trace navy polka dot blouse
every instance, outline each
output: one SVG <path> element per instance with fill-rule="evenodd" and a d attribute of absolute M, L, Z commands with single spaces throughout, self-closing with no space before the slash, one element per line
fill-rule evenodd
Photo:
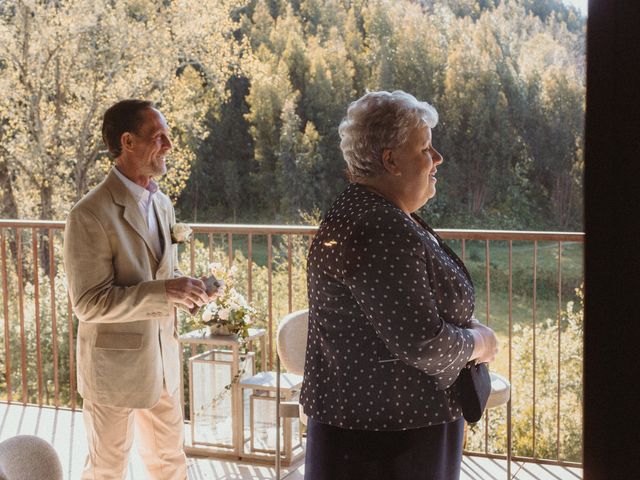
<path fill-rule="evenodd" d="M 310 249 L 308 263 L 309 328 L 301 402 L 306 414 L 317 421 L 342 428 L 366 430 L 403 430 L 449 422 L 462 417 L 455 380 L 471 356 L 474 346 L 472 334 L 466 329 L 474 309 L 474 288 L 468 273 L 460 260 L 417 215 L 412 216 L 421 224 L 416 224 L 400 209 L 382 197 L 357 184 L 350 184 L 334 203 L 322 223 Z"/>

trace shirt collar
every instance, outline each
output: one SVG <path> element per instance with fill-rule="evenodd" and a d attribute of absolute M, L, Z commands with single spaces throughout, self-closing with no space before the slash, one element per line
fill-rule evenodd
<path fill-rule="evenodd" d="M 148 204 L 153 194 L 157 192 L 159 188 L 156 182 L 152 179 L 150 180 L 149 185 L 145 188 L 139 185 L 132 181 L 119 171 L 117 167 L 113 166 L 112 169 L 118 177 L 132 194 L 137 202 L 143 201 Z"/>

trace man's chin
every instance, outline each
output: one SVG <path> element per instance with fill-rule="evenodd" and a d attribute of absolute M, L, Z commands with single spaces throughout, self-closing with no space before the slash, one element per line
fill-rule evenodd
<path fill-rule="evenodd" d="M 154 178 L 158 178 L 164 176 L 167 172 L 167 168 L 165 163 L 163 162 L 161 166 L 155 166 L 158 168 L 154 168 L 154 172 L 153 170 L 152 175 Z"/>

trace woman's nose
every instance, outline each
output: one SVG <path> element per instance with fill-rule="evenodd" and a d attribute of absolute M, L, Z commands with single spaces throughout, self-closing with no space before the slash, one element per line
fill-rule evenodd
<path fill-rule="evenodd" d="M 443 156 L 437 150 L 433 149 L 434 154 L 433 157 L 433 161 L 435 165 L 438 165 L 443 163 Z"/>

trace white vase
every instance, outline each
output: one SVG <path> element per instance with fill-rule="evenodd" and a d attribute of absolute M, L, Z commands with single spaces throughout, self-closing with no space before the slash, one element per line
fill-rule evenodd
<path fill-rule="evenodd" d="M 206 327 L 206 331 L 207 335 L 216 335 L 220 336 L 225 335 L 231 335 L 232 333 L 227 325 L 216 323 L 217 324 L 210 325 Z"/>

